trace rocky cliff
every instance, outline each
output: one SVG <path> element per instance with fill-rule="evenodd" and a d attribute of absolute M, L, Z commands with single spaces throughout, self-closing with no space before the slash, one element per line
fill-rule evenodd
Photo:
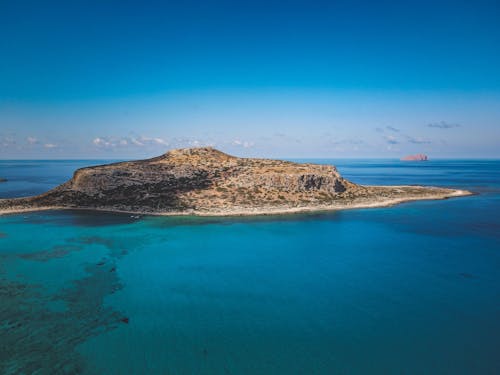
<path fill-rule="evenodd" d="M 401 158 L 400 160 L 403 161 L 427 161 L 428 159 L 427 155 L 423 154 L 416 154 L 414 155 L 409 155 Z"/>
<path fill-rule="evenodd" d="M 302 164 L 285 161 L 234 157 L 209 147 L 199 148 L 173 150 L 156 158 L 89 167 L 77 170 L 72 179 L 48 192 L 34 197 L 0 200 L 0 212 L 18 211 L 51 208 L 82 208 L 145 213 L 168 214 L 196 213 L 201 214 L 232 214 L 284 212 L 291 210 L 340 208 L 362 204 L 369 206 L 375 201 L 439 198 L 453 195 L 452 190 L 420 187 L 366 187 L 354 184 L 342 178 L 332 165 Z"/>

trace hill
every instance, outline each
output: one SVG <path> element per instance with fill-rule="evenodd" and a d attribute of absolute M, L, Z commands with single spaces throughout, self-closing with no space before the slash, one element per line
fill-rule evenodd
<path fill-rule="evenodd" d="M 7 213 L 45 209 L 73 208 L 130 212 L 148 214 L 168 214 L 229 215 L 262 214 L 383 206 L 410 200 L 427 199 L 438 199 L 469 194 L 460 190 L 415 186 L 361 186 L 344 179 L 334 166 L 266 159 L 248 158 L 238 158 L 209 147 L 172 150 L 152 159 L 124 162 L 88 167 L 77 170 L 69 181 L 43 194 L 32 197 L 0 200 L 0 213 Z"/>

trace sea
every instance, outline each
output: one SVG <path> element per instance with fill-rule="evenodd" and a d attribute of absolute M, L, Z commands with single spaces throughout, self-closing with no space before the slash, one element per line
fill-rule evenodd
<path fill-rule="evenodd" d="M 211 218 L 191 217 L 158 217 L 85 211 L 46 211 L 0 216 L 0 374 L 420 374 L 500 374 L 500 160 L 438 160 L 423 162 L 403 162 L 396 160 L 314 160 L 314 162 L 336 165 L 343 176 L 359 184 L 387 185 L 418 184 L 466 189 L 476 195 L 444 200 L 410 202 L 391 207 L 277 216 Z M 0 184 L 0 198 L 39 194 L 69 179 L 76 168 L 109 161 L 98 160 L 5 160 L 0 162 L 0 176 L 9 180 Z"/>

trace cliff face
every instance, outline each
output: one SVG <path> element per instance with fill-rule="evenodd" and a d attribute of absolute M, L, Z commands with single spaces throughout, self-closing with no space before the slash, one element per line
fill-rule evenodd
<path fill-rule="evenodd" d="M 456 192 L 448 189 L 407 186 L 370 187 L 357 185 L 342 178 L 333 166 L 264 159 L 239 158 L 225 154 L 212 148 L 201 148 L 173 150 L 156 158 L 83 168 L 76 171 L 72 179 L 48 192 L 34 197 L 0 200 L 0 213 L 49 208 L 80 208 L 163 214 L 175 213 L 214 214 L 240 214 L 289 212 L 293 210 L 331 209 L 390 204 L 400 201 L 419 199 L 433 199 L 453 196 Z"/>

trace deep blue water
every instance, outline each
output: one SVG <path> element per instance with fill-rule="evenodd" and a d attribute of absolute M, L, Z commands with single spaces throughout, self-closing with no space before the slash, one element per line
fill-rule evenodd
<path fill-rule="evenodd" d="M 406 163 L 393 160 L 319 160 L 336 165 L 343 176 L 362 184 L 421 184 L 467 188 L 478 195 L 440 201 L 412 202 L 389 208 L 367 209 L 318 214 L 251 218 L 163 218 L 84 212 L 44 212 L 0 217 L 0 373 L 39 373 L 139 374 L 500 374 L 500 161 L 476 160 L 444 160 L 421 163 Z M 104 161 L 0 161 L 0 176 L 10 181 L 0 184 L 0 198 L 41 193 L 69 178 L 75 168 Z"/>

